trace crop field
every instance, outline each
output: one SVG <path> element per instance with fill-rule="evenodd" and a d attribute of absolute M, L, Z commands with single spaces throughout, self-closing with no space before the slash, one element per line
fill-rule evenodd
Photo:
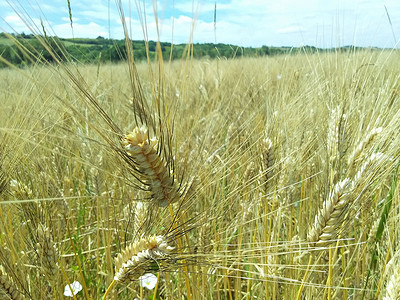
<path fill-rule="evenodd" d="M 36 63 L 26 68 L 8 67 L 0 70 L 0 299 L 65 299 L 65 290 L 77 290 L 70 296 L 79 299 L 397 299 L 400 295 L 399 169 L 400 157 L 400 59 L 398 51 L 371 50 L 229 59 L 191 60 L 189 46 L 186 57 L 173 61 L 136 62 L 128 50 L 126 63 L 87 65 L 64 60 L 51 64 L 41 61 L 38 52 L 27 53 Z M 53 51 L 55 62 L 61 57 Z"/>

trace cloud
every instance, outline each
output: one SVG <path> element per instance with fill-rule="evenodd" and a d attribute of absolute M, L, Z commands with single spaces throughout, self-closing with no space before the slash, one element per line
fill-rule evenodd
<path fill-rule="evenodd" d="M 41 27 L 40 19 L 36 18 L 32 18 L 28 20 L 25 20 L 28 22 L 26 23 L 17 15 L 12 13 L 4 17 L 5 24 L 10 28 L 6 31 L 10 32 L 15 32 L 19 33 L 23 32 L 26 33 L 30 33 L 31 29 L 35 29 L 37 32 L 37 29 Z M 2 29 L 6 30 L 6 28 Z"/>
<path fill-rule="evenodd" d="M 398 39 L 400 35 L 400 2 L 396 0 L 364 0 L 342 1 L 306 0 L 301 1 L 283 0 L 279 1 L 265 0 L 218 0 L 216 8 L 216 34 L 217 42 L 256 47 L 261 45 L 284 46 L 313 45 L 327 47 L 357 43 L 361 46 L 376 45 L 394 46 L 392 29 Z M 193 42 L 214 42 L 214 18 L 215 0 L 188 1 L 184 0 L 174 0 L 174 8 L 171 1 L 137 1 L 129 6 L 128 1 L 123 0 L 123 7 L 128 29 L 134 39 L 143 39 L 143 27 L 139 19 L 145 20 L 149 39 L 158 40 L 156 23 L 153 8 L 153 2 L 158 10 L 157 15 L 161 41 L 170 42 L 173 37 L 175 44 L 188 42 L 193 32 Z M 97 1 L 82 0 L 71 3 L 74 31 L 76 37 L 96 37 L 100 35 L 108 37 L 110 32 L 111 38 L 124 38 L 118 8 L 105 0 Z M 71 36 L 67 3 L 63 0 L 43 0 L 40 4 L 44 13 L 43 20 L 47 19 L 58 35 L 64 37 Z M 27 27 L 12 13 L 2 9 L 2 19 L 8 18 L 8 23 L 17 31 L 28 31 Z M 393 25 L 389 24 L 384 5 L 386 5 Z M 36 16 L 37 10 L 34 14 L 28 11 L 30 16 Z"/>
<path fill-rule="evenodd" d="M 192 31 L 193 23 L 193 18 L 183 15 L 176 17 L 171 17 L 167 19 L 163 19 L 156 22 L 153 17 L 147 15 L 146 32 L 148 40 L 159 40 L 166 42 L 172 42 L 172 36 L 175 43 L 188 43 Z M 135 40 L 144 38 L 143 27 L 139 20 L 128 18 L 126 18 L 127 27 L 130 34 L 131 38 Z M 121 26 L 113 26 L 111 30 L 113 38 L 120 38 L 124 37 L 120 19 L 117 23 Z M 196 27 L 202 23 L 196 22 Z"/>
<path fill-rule="evenodd" d="M 100 36 L 104 36 L 102 37 L 108 36 L 108 29 L 103 26 L 94 22 L 90 22 L 86 24 L 73 23 L 73 32 L 75 37 L 94 38 Z M 55 33 L 59 36 L 68 38 L 72 38 L 73 36 L 71 28 L 69 21 L 68 23 L 58 24 L 52 27 Z"/>
<path fill-rule="evenodd" d="M 86 19 L 95 20 L 100 20 L 108 22 L 111 18 L 111 20 L 115 20 L 119 19 L 119 16 L 115 13 L 111 13 L 113 14 L 109 15 L 108 10 L 102 10 L 98 8 L 97 9 L 89 10 L 86 9 L 81 11 L 78 13 L 75 14 L 78 16 Z"/>
<path fill-rule="evenodd" d="M 19 16 L 15 15 L 9 15 L 5 17 L 5 21 L 11 24 L 16 24 L 18 25 L 24 22 L 22 20 Z"/>
<path fill-rule="evenodd" d="M 176 4 L 175 7 L 179 12 L 187 14 L 201 14 L 199 15 L 212 13 L 213 16 L 216 7 L 217 9 L 216 13 L 218 14 L 220 12 L 232 9 L 232 5 L 231 4 L 223 3 L 219 3 L 219 1 L 215 7 L 215 2 L 211 3 L 207 3 L 201 2 L 196 5 L 193 5 L 192 2 L 188 1 L 184 1 L 184 2 Z"/>
<path fill-rule="evenodd" d="M 277 30 L 277 33 L 283 34 L 290 33 L 298 33 L 304 30 L 301 26 L 288 26 L 290 27 L 281 28 Z"/>
<path fill-rule="evenodd" d="M 70 22 L 70 18 L 68 17 L 62 17 L 61 20 L 65 22 Z M 78 22 L 79 20 L 79 18 L 73 17 L 72 18 L 73 23 Z"/>
<path fill-rule="evenodd" d="M 40 6 L 41 12 L 42 10 L 45 14 L 52 13 L 59 13 L 61 9 L 61 11 L 66 12 L 68 11 L 66 7 L 67 6 L 59 5 L 52 5 L 44 3 L 41 3 Z M 52 4 L 54 4 L 53 2 Z M 63 4 L 65 4 L 64 2 Z"/>

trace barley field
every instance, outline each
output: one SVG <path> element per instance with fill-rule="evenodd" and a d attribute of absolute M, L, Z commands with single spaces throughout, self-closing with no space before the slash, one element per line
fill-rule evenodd
<path fill-rule="evenodd" d="M 66 291 L 79 283 L 83 290 L 69 295 L 75 299 L 396 299 L 400 296 L 399 186 L 400 138 L 400 61 L 398 51 L 371 50 L 232 59 L 194 60 L 188 56 L 176 61 L 135 62 L 130 54 L 126 63 L 89 65 L 62 61 L 52 65 L 41 62 L 39 54 L 32 52 L 30 56 L 38 62 L 27 68 L 5 68 L 0 70 L 0 299 L 64 299 Z M 153 274 L 154 282 L 149 282 L 143 274 Z"/>

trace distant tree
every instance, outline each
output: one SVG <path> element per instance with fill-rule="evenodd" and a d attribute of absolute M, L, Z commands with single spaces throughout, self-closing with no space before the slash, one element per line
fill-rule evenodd
<path fill-rule="evenodd" d="M 270 51 L 269 47 L 265 46 L 264 44 L 261 48 L 261 53 L 265 55 L 270 55 Z"/>
<path fill-rule="evenodd" d="M 38 40 L 34 39 L 25 44 L 25 47 L 31 50 L 31 51 L 34 55 L 39 57 L 47 61 L 48 62 L 53 62 L 57 59 L 63 60 L 64 58 L 63 47 L 62 41 L 51 38 L 48 38 L 46 42 L 46 47 L 41 44 Z"/>
<path fill-rule="evenodd" d="M 14 63 L 13 61 L 13 57 L 11 49 L 11 47 L 7 46 L 1 46 L 0 49 L 0 56 L 9 62 Z M 2 62 L 0 62 L 0 67 L 6 67 L 6 64 Z"/>
<path fill-rule="evenodd" d="M 140 48 L 142 49 L 136 49 L 134 52 L 134 59 L 137 60 L 142 60 L 146 59 L 146 51 L 144 47 Z"/>
<path fill-rule="evenodd" d="M 149 51 L 154 52 L 156 48 L 156 43 L 152 41 L 149 41 L 148 45 L 149 49 Z"/>

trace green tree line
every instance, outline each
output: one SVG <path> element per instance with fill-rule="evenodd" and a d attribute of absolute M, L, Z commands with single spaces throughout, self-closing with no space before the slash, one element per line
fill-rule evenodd
<path fill-rule="evenodd" d="M 264 46 L 256 48 L 250 47 L 243 47 L 227 44 L 218 43 L 218 44 L 211 43 L 193 44 L 189 49 L 187 44 L 173 44 L 160 41 L 159 45 L 164 60 L 172 60 L 179 59 L 188 55 L 194 58 L 207 58 L 211 59 L 218 58 L 229 58 L 268 56 L 304 52 L 311 53 L 336 50 L 339 49 L 324 49 L 308 46 L 296 48 L 292 47 L 272 47 Z M 116 62 L 126 60 L 126 47 L 125 40 L 121 40 L 107 39 L 100 36 L 95 39 L 80 38 L 68 39 L 41 36 L 52 49 L 60 58 L 68 57 L 74 61 L 82 63 Z M 49 62 L 53 62 L 55 59 L 50 53 L 47 48 L 43 46 L 35 36 L 30 34 L 12 34 L 0 33 L 0 55 L 5 59 L 14 65 L 23 66 L 37 62 L 32 60 L 32 56 L 29 52 L 33 53 L 37 59 Z M 137 61 L 147 59 L 148 54 L 150 59 L 154 59 L 159 52 L 157 42 L 153 41 L 133 40 L 132 44 L 134 57 Z M 362 49 L 350 46 L 340 48 L 341 52 Z M 6 65 L 0 61 L 0 67 L 5 67 Z M 68 52 L 68 56 L 64 55 Z"/>

